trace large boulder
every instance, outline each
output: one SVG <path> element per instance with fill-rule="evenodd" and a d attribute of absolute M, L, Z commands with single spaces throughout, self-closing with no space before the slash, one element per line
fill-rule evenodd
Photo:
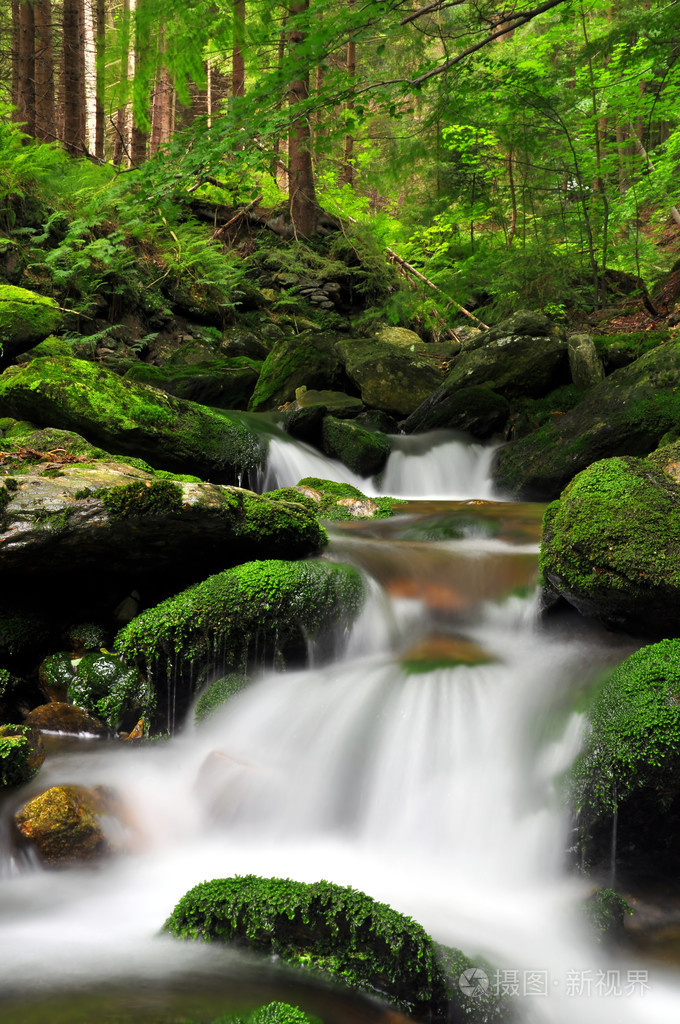
<path fill-rule="evenodd" d="M 96 786 L 90 789 L 81 786 L 65 785 L 52 787 L 30 800 L 17 811 L 14 817 L 15 826 L 24 843 L 35 851 L 45 867 L 62 867 L 70 864 L 94 861 L 120 851 L 122 834 L 122 808 L 114 792 L 106 786 Z"/>
<path fill-rule="evenodd" d="M 403 428 L 406 433 L 411 433 L 446 428 L 463 431 L 481 439 L 486 439 L 502 430 L 510 413 L 510 405 L 506 398 L 483 385 L 449 389 L 445 385 L 439 388 L 421 404 L 404 422 Z"/>
<path fill-rule="evenodd" d="M 540 559 L 542 578 L 549 592 L 560 595 L 583 615 L 596 618 L 611 627 L 625 630 L 635 635 L 662 636 L 680 636 L 680 488 L 663 470 L 644 459 L 622 457 L 598 461 L 576 476 L 557 501 L 548 506 L 544 517 Z"/>
<path fill-rule="evenodd" d="M 498 1019 L 485 998 L 476 1001 L 463 995 L 457 983 L 460 973 L 473 965 L 460 951 L 449 951 L 446 958 L 439 957 L 439 949 L 419 924 L 358 891 L 325 881 L 307 884 L 290 880 L 249 875 L 203 882 L 184 895 L 165 924 L 164 930 L 181 939 L 228 943 L 280 959 L 295 966 L 316 969 L 348 987 L 378 993 L 416 1020 L 435 1022 L 471 1022 Z M 456 974 L 451 986 L 446 967 Z"/>
<path fill-rule="evenodd" d="M 61 323 L 61 312 L 55 300 L 20 287 L 0 283 L 0 367 L 6 366 L 19 354 L 33 347 L 58 329 Z"/>
<path fill-rule="evenodd" d="M 315 389 L 344 391 L 347 381 L 341 361 L 335 351 L 333 337 L 324 334 L 307 333 L 277 340 L 263 365 L 260 376 L 249 404 L 249 410 L 256 411 L 275 409 L 294 400 L 296 396 L 296 390 L 302 387 Z"/>
<path fill-rule="evenodd" d="M 185 713 L 193 691 L 215 672 L 245 671 L 249 666 L 305 663 L 310 641 L 315 643 L 315 657 L 332 657 L 335 633 L 349 627 L 364 602 L 364 585 L 359 571 L 349 566 L 321 561 L 291 561 L 272 560 L 250 562 L 212 577 L 140 614 L 118 633 L 114 646 L 119 655 L 129 664 L 149 665 L 160 701 L 163 691 L 162 679 L 171 676 L 177 688 L 177 715 Z"/>
<path fill-rule="evenodd" d="M 156 366 L 145 363 L 135 363 L 125 374 L 125 379 L 151 385 L 179 398 L 218 408 L 229 409 L 246 409 L 256 385 L 262 364 L 243 357 L 205 361 L 183 365 L 172 365 Z"/>
<path fill-rule="evenodd" d="M 155 695 L 150 685 L 137 668 L 131 668 L 121 662 L 119 658 L 104 652 L 85 654 L 78 664 L 77 670 L 68 687 L 68 697 L 75 705 L 91 713 L 113 730 L 133 727 L 141 717 L 147 725 L 151 720 L 155 707 Z"/>
<path fill-rule="evenodd" d="M 616 371 L 588 392 L 581 403 L 563 416 L 542 426 L 527 436 L 512 442 L 498 453 L 493 472 L 495 484 L 501 491 L 526 500 L 553 500 L 577 473 L 597 460 L 622 455 L 643 456 L 654 450 L 667 432 L 677 433 L 680 419 L 680 340 L 656 347 L 629 366 Z"/>
<path fill-rule="evenodd" d="M 123 379 L 111 371 L 87 361 L 62 357 L 41 357 L 21 367 L 10 367 L 0 377 L 0 415 L 29 420 L 39 426 L 59 428 L 80 433 L 89 441 L 117 453 L 141 456 L 157 468 L 196 474 L 218 482 L 237 483 L 241 475 L 256 467 L 265 457 L 260 439 L 239 421 L 189 402 L 174 398 L 155 388 Z"/>
<path fill-rule="evenodd" d="M 680 845 L 680 640 L 665 640 L 635 652 L 616 668 L 601 688 L 588 711 L 588 730 L 583 750 L 572 768 L 571 785 L 582 855 L 589 864 L 610 866 L 613 823 L 616 817 L 616 857 L 630 868 L 644 869 L 649 866 L 650 858 L 665 858 L 674 876 Z"/>
<path fill-rule="evenodd" d="M 375 338 L 349 338 L 337 341 L 336 350 L 344 364 L 347 375 L 360 394 L 363 402 L 368 407 L 382 410 L 401 419 L 414 411 L 442 382 L 441 359 L 422 353 L 426 347 L 423 343 L 420 351 L 413 352 L 411 346 L 395 344 Z"/>
<path fill-rule="evenodd" d="M 108 615 L 121 599 L 135 589 L 143 593 L 146 603 L 154 603 L 210 574 L 251 558 L 303 557 L 318 552 L 328 542 L 315 511 L 289 501 L 277 501 L 231 486 L 160 478 L 124 463 L 106 461 L 80 462 L 87 454 L 62 463 L 54 452 L 51 460 L 36 459 L 30 455 L 15 462 L 15 475 L 0 480 L 0 570 L 13 603 L 33 607 L 40 603 L 52 621 L 63 613 L 70 626 L 79 616 Z"/>

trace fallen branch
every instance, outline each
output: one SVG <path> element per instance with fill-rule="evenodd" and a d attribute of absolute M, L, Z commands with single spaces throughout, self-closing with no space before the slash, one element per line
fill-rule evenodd
<path fill-rule="evenodd" d="M 240 210 L 233 216 L 222 226 L 213 232 L 212 239 L 214 240 L 227 231 L 230 226 L 243 217 L 257 205 L 262 201 L 264 195 L 260 194 L 247 205 Z"/>
<path fill-rule="evenodd" d="M 419 271 L 390 248 L 386 246 L 386 251 L 389 257 L 410 275 L 414 276 L 446 298 L 448 302 L 454 306 L 457 310 L 465 315 L 486 330 L 488 326 L 476 317 L 455 300 L 448 295 L 440 288 Z"/>

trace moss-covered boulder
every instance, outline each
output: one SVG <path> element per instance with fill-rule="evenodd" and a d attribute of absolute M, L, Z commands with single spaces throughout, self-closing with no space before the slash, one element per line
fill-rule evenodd
<path fill-rule="evenodd" d="M 432 941 L 419 924 L 358 891 L 323 881 L 311 884 L 252 876 L 218 879 L 197 885 L 180 900 L 163 929 L 179 938 L 229 943 L 276 957 L 296 966 L 315 969 L 352 988 L 378 993 L 417 1019 L 430 1021 L 463 1020 L 453 1008 L 450 1016 L 445 982 Z"/>
<path fill-rule="evenodd" d="M 253 1010 L 221 1016 L 210 1024 L 322 1024 L 320 1018 L 305 1012 L 297 1006 L 277 1001 L 264 1005 Z M 193 1024 L 195 1022 L 187 1021 L 183 1024 Z"/>
<path fill-rule="evenodd" d="M 589 731 L 583 750 L 572 770 L 572 789 L 581 847 L 586 860 L 594 865 L 607 864 L 611 857 L 612 825 L 616 814 L 616 853 L 619 860 L 634 868 L 641 868 L 650 856 L 669 858 L 675 867 L 680 849 L 680 640 L 665 640 L 637 651 L 616 668 L 598 693 L 588 713 Z"/>
<path fill-rule="evenodd" d="M 134 364 L 125 374 L 125 379 L 151 385 L 179 398 L 222 409 L 246 409 L 256 385 L 262 364 L 243 357 L 237 357 L 230 359 L 214 360 L 184 365 L 167 364 L 161 367 L 143 363 Z"/>
<path fill-rule="evenodd" d="M 304 387 L 315 389 L 344 391 L 347 380 L 341 361 L 335 351 L 333 337 L 316 333 L 306 333 L 289 338 L 283 338 L 275 343 L 265 361 L 258 381 L 249 404 L 250 411 L 275 409 L 294 400 L 298 388 Z"/>
<path fill-rule="evenodd" d="M 20 287 L 0 283 L 0 368 L 8 365 L 18 354 L 31 348 L 58 329 L 61 323 L 61 312 L 55 300 Z"/>
<path fill-rule="evenodd" d="M 325 416 L 322 425 L 322 447 L 325 454 L 340 461 L 356 474 L 363 477 L 369 477 L 380 473 L 385 466 L 393 444 L 386 435 L 367 430 L 351 421 L 340 419 L 333 416 Z"/>
<path fill-rule="evenodd" d="M 558 594 L 583 614 L 635 635 L 676 636 L 680 634 L 680 487 L 646 459 L 625 458 L 601 460 L 576 476 L 557 501 L 548 506 L 544 516 L 540 558 L 540 568 L 545 587 L 554 594 Z"/>
<path fill-rule="evenodd" d="M 196 703 L 194 717 L 196 725 L 209 717 L 235 695 L 241 692 L 248 684 L 248 678 L 241 673 L 231 673 L 217 679 L 210 683 L 201 695 Z"/>
<path fill-rule="evenodd" d="M 360 518 L 388 518 L 392 516 L 395 508 L 401 503 L 399 499 L 387 497 L 368 497 L 359 489 L 350 484 L 317 478 L 309 477 L 303 479 L 293 487 L 280 488 L 262 495 L 271 499 L 291 501 L 302 504 L 311 510 L 322 520 L 350 520 Z"/>
<path fill-rule="evenodd" d="M 78 662 L 77 670 L 68 687 L 68 697 L 72 703 L 90 712 L 113 730 L 132 726 L 142 717 L 147 723 L 151 720 L 155 707 L 155 697 L 152 687 L 136 668 L 130 668 L 113 655 L 101 653 L 89 653 Z"/>
<path fill-rule="evenodd" d="M 412 433 L 443 428 L 460 430 L 480 439 L 486 439 L 503 429 L 510 412 L 510 405 L 507 399 L 483 385 L 450 389 L 445 384 L 427 398 L 404 422 L 403 428 L 406 433 Z"/>
<path fill-rule="evenodd" d="M 45 752 L 38 733 L 26 725 L 9 724 L 0 726 L 0 788 L 21 785 L 27 782 L 36 775 L 45 758 Z"/>
<path fill-rule="evenodd" d="M 303 557 L 320 551 L 328 540 L 314 510 L 293 502 L 272 500 L 236 487 L 163 478 L 123 462 L 89 461 L 63 453 L 64 462 L 30 457 L 12 463 L 14 489 L 7 491 L 0 473 L 0 497 L 7 496 L 0 514 L 0 569 L 15 601 L 25 602 L 27 607 L 45 606 L 45 614 L 67 629 L 81 617 L 97 615 L 108 617 L 124 596 L 135 590 L 143 592 L 145 603 L 152 604 L 214 572 L 255 557 Z M 4 632 L 9 645 L 36 652 L 35 628 L 26 620 L 0 622 L 0 652 Z M 87 629 L 84 635 L 72 637 L 73 650 L 104 647 L 109 637 Z"/>
<path fill-rule="evenodd" d="M 63 700 L 73 679 L 75 672 L 70 653 L 66 652 L 57 652 L 49 655 L 40 663 L 38 672 L 40 685 L 47 696 L 52 700 Z"/>
<path fill-rule="evenodd" d="M 254 561 L 223 572 L 146 611 L 119 632 L 114 649 L 129 664 L 146 664 L 156 680 L 172 675 L 178 686 L 177 702 L 178 714 L 185 712 L 193 692 L 216 668 L 224 673 L 245 671 L 248 666 L 305 662 L 310 641 L 315 644 L 315 657 L 332 656 L 336 633 L 348 627 L 364 603 L 364 584 L 358 571 L 348 566 L 320 561 L 271 561 Z M 160 696 L 164 687 L 156 686 Z"/>
<path fill-rule="evenodd" d="M 45 867 L 62 867 L 70 864 L 88 862 L 119 852 L 122 834 L 121 823 L 123 816 L 120 804 L 114 792 L 107 787 L 97 786 L 90 789 L 81 786 L 66 785 L 52 787 L 27 802 L 14 816 L 15 827 L 22 841 L 35 851 Z"/>
<path fill-rule="evenodd" d="M 442 382 L 441 360 L 422 351 L 413 352 L 410 347 L 396 345 L 376 339 L 350 338 L 338 340 L 336 350 L 343 362 L 347 376 L 359 393 L 366 407 L 382 410 L 401 419 L 412 413 Z"/>
<path fill-rule="evenodd" d="M 0 660 L 11 668 L 20 667 L 32 662 L 37 655 L 39 657 L 49 635 L 49 629 L 43 621 L 36 618 L 22 615 L 0 616 Z M 16 602 L 16 595 L 12 596 L 12 603 Z"/>
<path fill-rule="evenodd" d="M 669 431 L 676 431 L 680 418 L 680 340 L 657 347 L 630 365 L 616 371 L 587 393 L 585 398 L 572 410 L 502 449 L 497 455 L 493 473 L 495 484 L 505 493 L 530 500 L 553 500 L 574 475 L 596 461 L 618 455 L 643 456 L 654 450 Z"/>
<path fill-rule="evenodd" d="M 126 380 L 101 366 L 81 359 L 55 358 L 38 358 L 23 367 L 10 367 L 0 378 L 0 415 L 27 419 L 41 427 L 53 427 L 77 432 L 93 443 L 115 452 L 140 456 L 156 467 L 176 472 L 187 472 L 220 482 L 233 483 L 263 460 L 264 451 L 259 438 L 241 423 L 217 412 L 170 396 L 156 388 Z"/>

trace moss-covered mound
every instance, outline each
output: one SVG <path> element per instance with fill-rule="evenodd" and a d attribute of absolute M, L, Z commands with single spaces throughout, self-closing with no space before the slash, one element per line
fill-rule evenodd
<path fill-rule="evenodd" d="M 119 658 L 103 653 L 89 653 L 80 660 L 75 675 L 68 684 L 68 697 L 75 704 L 92 713 L 112 729 L 117 729 L 125 725 L 132 726 L 141 716 L 147 722 L 151 720 L 155 706 L 154 694 L 151 687 L 136 668 L 130 668 L 122 663 Z"/>
<path fill-rule="evenodd" d="M 0 367 L 5 366 L 18 354 L 29 349 L 57 330 L 61 322 L 61 312 L 55 300 L 16 286 L 0 284 Z"/>
<path fill-rule="evenodd" d="M 653 636 L 677 636 L 680 631 L 680 489 L 663 471 L 644 459 L 614 458 L 595 463 L 578 475 L 565 490 L 559 500 L 548 506 L 544 517 L 540 561 L 540 568 L 546 588 L 563 597 L 581 613 L 632 633 Z"/>
<path fill-rule="evenodd" d="M 298 663 L 305 661 L 308 642 L 315 641 L 315 655 L 332 654 L 334 631 L 346 628 L 361 608 L 364 597 L 364 584 L 358 571 L 348 566 L 320 561 L 293 562 L 274 560 L 249 562 L 214 576 L 144 612 L 118 633 L 114 649 L 129 663 L 146 663 L 155 677 L 171 672 L 177 680 L 184 669 L 190 670 L 188 686 L 198 686 L 214 668 L 223 673 L 243 671 L 250 665 Z"/>
<path fill-rule="evenodd" d="M 0 788 L 8 786 L 18 786 L 30 780 L 38 771 L 45 757 L 45 752 L 38 734 L 28 727 L 20 725 L 9 724 L 0 726 Z"/>
<path fill-rule="evenodd" d="M 293 965 L 315 968 L 353 988 L 377 992 L 418 1019 L 439 1021 L 460 1019 L 454 1014 L 447 1018 L 446 984 L 437 959 L 435 945 L 419 924 L 358 891 L 323 881 L 311 884 L 249 876 L 206 881 L 189 891 L 178 903 L 163 929 L 180 938 L 234 943 L 269 955 L 274 954 Z"/>
<path fill-rule="evenodd" d="M 170 396 L 152 387 L 126 380 L 101 366 L 84 360 L 54 357 L 36 359 L 22 367 L 11 367 L 0 377 L 0 415 L 26 419 L 38 425 L 75 431 L 91 442 L 120 453 L 140 456 L 159 468 L 177 472 L 188 472 L 220 482 L 237 483 L 240 476 L 263 461 L 264 453 L 260 440 L 240 422 L 230 420 L 226 415 Z"/>
<path fill-rule="evenodd" d="M 308 1014 L 299 1008 L 286 1003 L 278 1002 L 272 1002 L 249 1012 L 244 1012 L 222 1016 L 211 1022 L 211 1024 L 323 1024 L 318 1017 Z M 184 1021 L 183 1024 L 195 1024 L 191 1021 Z"/>
<path fill-rule="evenodd" d="M 207 718 L 220 708 L 232 697 L 243 690 L 248 684 L 247 676 L 237 673 L 231 673 L 213 681 L 200 696 L 196 704 L 195 713 L 195 720 L 197 724 Z"/>
<path fill-rule="evenodd" d="M 590 731 L 583 750 L 572 770 L 573 799 L 578 819 L 580 839 L 586 858 L 594 863 L 607 862 L 610 856 L 613 818 L 617 814 L 617 856 L 629 865 L 641 868 L 643 859 L 651 854 L 671 856 L 675 865 L 680 847 L 680 640 L 665 640 L 636 652 L 615 669 L 598 694 L 589 711 Z"/>
<path fill-rule="evenodd" d="M 190 365 L 166 365 L 161 367 L 143 363 L 134 364 L 125 374 L 125 379 L 151 385 L 179 398 L 223 409 L 246 409 L 258 379 L 262 364 L 243 357 L 236 357 L 231 359 L 221 359 Z"/>
<path fill-rule="evenodd" d="M 654 450 L 669 431 L 675 432 L 680 421 L 680 340 L 655 348 L 629 366 L 619 369 L 587 393 L 583 401 L 565 415 L 545 424 L 527 436 L 512 442 L 498 453 L 493 473 L 496 485 L 504 492 L 530 500 L 553 500 L 577 473 L 596 461 L 620 455 L 643 456 Z"/>
<path fill-rule="evenodd" d="M 363 477 L 374 476 L 382 471 L 390 454 L 392 443 L 386 435 L 367 430 L 351 421 L 340 419 L 333 416 L 326 416 L 322 423 L 322 449 L 329 457 L 338 459 L 352 471 Z"/>
<path fill-rule="evenodd" d="M 347 483 L 326 480 L 319 478 L 308 477 L 303 479 L 294 487 L 282 488 L 269 492 L 264 496 L 274 499 L 298 502 L 313 511 L 321 520 L 350 520 L 358 518 L 386 518 L 393 515 L 393 507 L 404 502 L 388 497 L 368 497 L 356 487 Z"/>

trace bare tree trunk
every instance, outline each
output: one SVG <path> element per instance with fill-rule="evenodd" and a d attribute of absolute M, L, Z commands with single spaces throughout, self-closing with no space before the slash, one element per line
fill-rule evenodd
<path fill-rule="evenodd" d="M 17 122 L 20 118 L 18 111 L 20 80 L 20 61 L 19 57 L 20 43 L 20 11 L 19 0 L 12 0 L 12 25 L 11 48 L 11 101 L 15 109 L 13 117 Z"/>
<path fill-rule="evenodd" d="M 159 71 L 152 101 L 152 122 L 149 146 L 149 155 L 155 155 L 162 146 L 166 145 L 170 137 L 172 87 L 169 70 L 163 65 Z"/>
<path fill-rule="evenodd" d="M 133 113 L 130 136 L 130 157 L 132 165 L 137 167 L 144 163 L 147 158 L 148 141 L 149 137 L 148 132 L 137 123 Z M 143 0 L 131 0 L 131 12 L 134 12 L 135 19 L 134 26 L 134 46 L 131 46 L 131 73 L 133 77 L 141 61 L 141 53 L 144 42 L 141 29 L 139 15 Z"/>
<path fill-rule="evenodd" d="M 245 32 L 246 0 L 234 0 L 233 40 L 232 63 L 232 95 L 236 97 L 245 96 L 245 68 L 243 52 L 243 47 Z"/>
<path fill-rule="evenodd" d="M 94 149 L 96 133 L 97 84 L 95 10 L 97 0 L 84 0 L 83 8 L 84 54 L 84 72 L 86 103 L 86 122 L 84 135 L 89 149 Z"/>
<path fill-rule="evenodd" d="M 115 166 L 120 165 L 124 157 L 126 148 L 127 122 L 127 104 L 125 100 L 130 74 L 130 41 L 129 30 L 130 0 L 123 0 L 122 7 L 122 18 L 123 30 L 121 44 L 121 54 L 119 87 L 121 96 L 121 100 L 116 115 L 115 134 L 112 159 Z"/>
<path fill-rule="evenodd" d="M 35 75 L 34 56 L 35 34 L 33 4 L 28 0 L 23 0 L 20 4 L 19 56 L 18 65 L 19 76 L 18 89 L 18 104 L 19 120 L 25 124 L 25 131 L 30 135 L 35 135 Z"/>
<path fill-rule="evenodd" d="M 273 151 L 273 165 L 272 172 L 279 182 L 282 187 L 287 187 L 281 180 L 283 176 L 281 169 L 280 150 L 281 152 L 281 140 L 278 136 L 274 142 Z M 281 31 L 279 35 L 277 61 L 278 59 L 277 68 L 281 68 L 284 60 L 286 44 L 286 29 L 287 13 L 284 13 Z M 276 111 L 280 110 L 282 105 L 280 100 L 276 105 Z"/>
<path fill-rule="evenodd" d="M 517 220 L 517 209 L 516 192 L 514 178 L 514 151 L 512 145 L 508 151 L 507 162 L 508 177 L 511 199 L 511 217 L 506 246 L 510 248 L 516 232 Z"/>
<path fill-rule="evenodd" d="M 105 160 L 105 107 L 104 103 L 105 89 L 105 69 L 104 64 L 106 20 L 105 0 L 96 0 L 96 17 L 95 40 L 96 62 L 95 142 L 95 154 L 98 159 Z"/>
<path fill-rule="evenodd" d="M 38 0 L 34 6 L 35 38 L 35 132 L 36 138 L 46 141 L 53 141 L 58 137 L 55 118 L 54 68 L 51 4 L 49 0 Z"/>
<path fill-rule="evenodd" d="M 291 124 L 288 137 L 289 151 L 289 194 L 290 214 L 294 233 L 306 238 L 315 232 L 317 209 L 311 153 L 310 148 L 311 134 L 307 115 L 297 111 Z M 292 111 L 309 96 L 309 74 L 300 70 L 299 77 L 289 84 L 289 103 Z M 302 46 L 306 37 L 304 29 L 298 24 L 291 30 L 289 39 L 291 56 L 295 57 L 297 48 Z M 290 0 L 289 12 L 293 19 L 308 12 L 309 0 Z"/>
<path fill-rule="evenodd" d="M 349 130 L 345 136 L 342 175 L 342 181 L 347 184 L 354 185 L 354 166 L 352 162 L 354 143 L 354 136 Z M 356 72 L 356 45 L 354 39 L 350 37 L 347 44 L 346 63 L 346 70 L 348 78 L 352 82 Z M 346 104 L 346 110 L 351 113 L 354 109 L 354 98 L 349 98 Z M 354 5 L 354 0 L 347 0 L 350 13 Z"/>

